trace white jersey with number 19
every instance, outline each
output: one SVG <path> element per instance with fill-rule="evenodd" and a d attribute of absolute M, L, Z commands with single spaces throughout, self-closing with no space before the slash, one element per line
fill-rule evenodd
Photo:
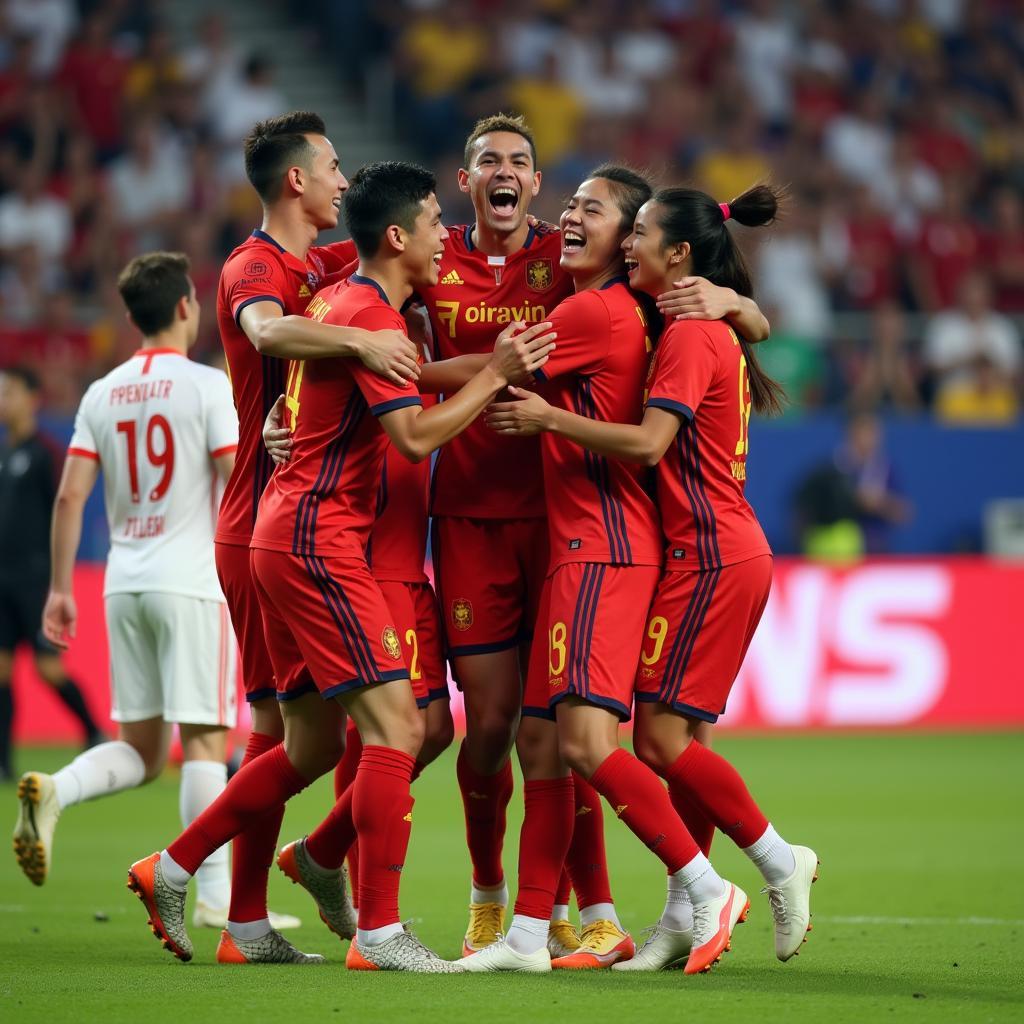
<path fill-rule="evenodd" d="M 88 388 L 79 408 L 68 454 L 98 460 L 103 470 L 105 502 L 111 542 L 105 581 L 104 594 L 162 592 L 223 602 L 212 554 L 219 490 L 213 459 L 237 447 L 238 427 L 229 381 L 223 372 L 192 361 L 172 349 L 143 349 Z"/>

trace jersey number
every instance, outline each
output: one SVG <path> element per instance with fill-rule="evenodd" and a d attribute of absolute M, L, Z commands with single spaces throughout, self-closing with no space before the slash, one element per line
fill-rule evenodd
<path fill-rule="evenodd" d="M 156 414 L 148 422 L 145 431 L 146 454 L 150 463 L 155 467 L 162 470 L 162 477 L 148 494 L 148 501 L 158 501 L 166 494 L 171 482 L 174 466 L 174 440 L 170 425 L 164 416 Z M 136 422 L 131 420 L 117 422 L 116 431 L 124 436 L 126 445 L 129 474 L 129 480 L 132 502 L 138 504 L 141 499 L 139 488 L 137 453 Z M 155 445 L 155 437 L 158 432 L 163 435 L 159 451 Z"/>
<path fill-rule="evenodd" d="M 752 402 L 751 402 L 747 364 L 744 356 L 740 354 L 739 365 L 738 384 L 740 423 L 740 434 L 735 449 L 735 456 L 744 456 L 748 453 L 749 445 L 748 433 Z"/>
<path fill-rule="evenodd" d="M 293 432 L 296 428 L 300 405 L 299 397 L 304 373 L 304 361 L 294 361 L 290 364 L 286 392 L 286 409 L 290 417 L 289 425 Z"/>

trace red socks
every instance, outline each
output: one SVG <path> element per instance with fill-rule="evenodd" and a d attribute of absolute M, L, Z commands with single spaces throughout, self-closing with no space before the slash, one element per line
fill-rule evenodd
<path fill-rule="evenodd" d="M 670 782 L 668 791 L 672 805 L 705 856 L 709 854 L 715 832 L 715 824 L 705 814 L 688 789 Z"/>
<path fill-rule="evenodd" d="M 340 798 L 348 787 L 353 783 L 363 748 L 361 738 L 354 722 L 349 718 L 346 734 L 346 750 L 335 771 L 334 780 L 334 787 L 336 799 Z M 348 849 L 347 859 L 352 897 L 354 906 L 358 907 L 359 847 L 358 842 L 353 842 Z"/>
<path fill-rule="evenodd" d="M 472 864 L 474 884 L 481 888 L 495 888 L 503 883 L 502 853 L 506 824 L 506 810 L 513 792 L 513 775 L 510 761 L 496 774 L 488 776 L 478 774 L 470 765 L 463 744 L 460 748 L 457 761 L 457 778 L 461 793 L 465 812 L 467 844 Z"/>
<path fill-rule="evenodd" d="M 542 920 L 550 920 L 560 876 L 572 838 L 574 803 L 574 789 L 571 777 L 557 779 L 526 781 L 524 788 L 525 813 L 520 839 L 518 892 L 514 912 Z"/>
<path fill-rule="evenodd" d="M 566 861 L 566 865 L 576 896 L 577 907 L 581 909 L 599 903 L 613 903 L 608 874 L 604 835 L 603 814 L 599 794 L 583 777 L 574 772 L 572 776 L 574 787 L 575 811 L 573 835 Z M 569 902 L 567 898 L 556 902 Z"/>
<path fill-rule="evenodd" d="M 353 803 L 355 787 L 355 782 L 342 793 L 327 816 L 306 839 L 305 844 L 307 852 L 321 868 L 332 870 L 340 868 L 349 850 L 355 850 L 357 835 L 353 812 Z M 351 863 L 350 874 L 355 885 L 359 875 L 351 876 Z"/>
<path fill-rule="evenodd" d="M 571 897 L 572 889 L 572 882 L 570 876 L 566 867 L 563 867 L 556 890 L 554 898 L 554 906 L 568 906 Z"/>
<path fill-rule="evenodd" d="M 288 799 L 309 785 L 309 781 L 299 775 L 287 757 L 283 744 L 278 743 L 268 751 L 254 758 L 233 777 L 223 792 L 166 850 L 174 861 L 191 874 L 195 873 L 206 858 L 222 845 L 255 823 L 269 812 L 281 808 Z"/>
<path fill-rule="evenodd" d="M 232 848 L 232 869 L 230 903 L 228 917 L 230 921 L 238 923 L 257 921 L 267 918 L 267 893 L 269 872 L 272 866 L 284 810 L 283 802 L 249 825 L 234 838 Z M 277 746 L 280 741 L 266 734 L 251 732 L 241 765 L 242 769 L 258 757 Z"/>
<path fill-rule="evenodd" d="M 701 851 L 673 808 L 664 786 L 654 773 L 626 750 L 619 748 L 605 759 L 590 779 L 590 783 L 608 802 L 615 812 L 637 836 L 665 865 L 670 875 L 691 861 Z"/>
<path fill-rule="evenodd" d="M 730 763 L 695 740 L 691 740 L 690 744 L 664 775 L 671 788 L 684 790 L 716 827 L 731 838 L 741 849 L 750 846 L 765 833 L 768 822 L 754 801 L 740 775 Z"/>
<path fill-rule="evenodd" d="M 411 831 L 413 801 L 409 789 L 415 762 L 411 756 L 395 749 L 378 746 L 365 746 L 353 786 L 352 813 L 360 843 L 359 912 L 359 929 L 367 930 L 399 922 L 399 886 Z"/>

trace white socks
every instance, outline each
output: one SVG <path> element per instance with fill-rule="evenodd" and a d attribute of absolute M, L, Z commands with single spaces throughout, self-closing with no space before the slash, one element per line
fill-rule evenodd
<path fill-rule="evenodd" d="M 126 742 L 118 740 L 98 745 L 82 753 L 53 776 L 58 802 L 61 809 L 95 798 L 108 795 L 139 786 L 145 778 L 145 764 L 136 749 Z"/>
<path fill-rule="evenodd" d="M 227 768 L 223 762 L 191 760 L 182 764 L 179 797 L 179 806 L 182 825 L 187 828 L 223 791 L 227 782 Z M 226 843 L 208 857 L 196 872 L 197 899 L 212 908 L 227 908 L 230 898 L 229 851 Z"/>
<path fill-rule="evenodd" d="M 373 929 L 357 929 L 357 936 L 356 940 L 359 947 L 364 948 L 379 945 L 394 935 L 402 932 L 402 924 L 397 922 L 392 924 Z"/>
<path fill-rule="evenodd" d="M 659 923 L 669 930 L 682 932 L 692 930 L 693 926 L 693 915 L 692 904 L 688 893 L 681 883 L 677 875 L 669 875 L 665 907 Z"/>
<path fill-rule="evenodd" d="M 160 867 L 164 879 L 171 888 L 182 891 L 186 890 L 192 875 L 176 862 L 165 849 L 160 853 Z"/>
<path fill-rule="evenodd" d="M 549 928 L 549 921 L 516 914 L 513 918 L 512 924 L 506 936 L 506 941 L 513 950 L 521 954 L 528 955 L 537 952 L 546 947 Z"/>
<path fill-rule="evenodd" d="M 555 904 L 552 911 L 551 918 L 551 922 L 564 921 L 569 921 L 569 904 Z"/>
<path fill-rule="evenodd" d="M 598 920 L 608 920 L 613 923 L 621 930 L 621 925 L 613 903 L 597 903 L 580 910 L 580 922 L 583 927 Z"/>
<path fill-rule="evenodd" d="M 779 885 L 792 875 L 796 867 L 795 857 L 789 844 L 780 837 L 769 822 L 763 836 L 742 850 L 758 868 L 769 885 Z"/>
<path fill-rule="evenodd" d="M 680 887 L 687 892 L 693 905 L 721 896 L 725 890 L 725 884 L 704 855 L 699 852 L 692 860 L 670 877 L 670 886 L 674 878 Z"/>
<path fill-rule="evenodd" d="M 476 903 L 497 903 L 507 906 L 509 899 L 509 894 L 506 882 L 503 881 L 500 887 L 492 888 L 481 888 L 476 885 L 475 882 L 471 884 L 471 902 Z"/>
<path fill-rule="evenodd" d="M 268 934 L 271 930 L 269 918 L 265 918 L 250 922 L 227 922 L 227 928 L 232 937 L 241 941 L 251 941 L 259 939 Z"/>

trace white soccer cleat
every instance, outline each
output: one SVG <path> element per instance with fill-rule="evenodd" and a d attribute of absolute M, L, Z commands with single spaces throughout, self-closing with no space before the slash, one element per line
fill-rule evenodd
<path fill-rule="evenodd" d="M 221 908 L 213 907 L 198 899 L 193 910 L 192 923 L 193 927 L 200 928 L 215 928 L 223 930 L 227 928 L 228 914 L 228 907 Z M 268 911 L 268 917 L 271 928 L 278 932 L 301 927 L 301 919 L 292 915 Z"/>
<path fill-rule="evenodd" d="M 814 850 L 801 846 L 791 846 L 796 862 L 794 872 L 780 885 L 766 885 L 761 891 L 767 895 L 775 923 L 775 947 L 777 959 L 784 962 L 799 953 L 800 945 L 806 941 L 806 933 L 811 930 L 809 904 L 811 885 L 817 880 L 819 862 Z"/>
<path fill-rule="evenodd" d="M 744 891 L 726 880 L 723 894 L 713 899 L 693 904 L 693 945 L 683 971 L 687 974 L 707 973 L 721 958 L 722 954 L 730 949 L 732 931 L 737 924 L 745 920 L 750 904 Z"/>
<path fill-rule="evenodd" d="M 546 946 L 531 954 L 519 953 L 509 945 L 506 938 L 502 936 L 495 942 L 483 949 L 468 956 L 457 962 L 463 971 L 472 973 L 515 972 L 526 973 L 547 973 L 551 971 L 551 957 Z"/>
<path fill-rule="evenodd" d="M 13 833 L 13 849 L 22 871 L 37 886 L 44 885 L 52 863 L 52 844 L 55 827 L 61 812 L 52 775 L 40 772 L 25 772 L 18 784 L 19 815 Z"/>
<path fill-rule="evenodd" d="M 678 931 L 667 928 L 660 922 L 645 930 L 648 934 L 646 939 L 631 959 L 612 964 L 613 971 L 633 971 L 652 972 L 683 967 L 693 946 L 693 929 Z"/>

